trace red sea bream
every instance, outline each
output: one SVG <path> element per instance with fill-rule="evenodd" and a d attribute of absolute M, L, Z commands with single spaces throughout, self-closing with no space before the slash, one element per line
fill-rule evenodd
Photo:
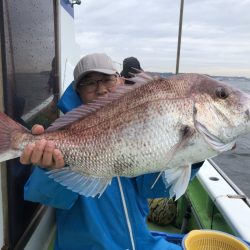
<path fill-rule="evenodd" d="M 92 196 L 101 195 L 113 177 L 118 176 L 132 177 L 148 173 L 159 172 L 167 186 L 171 185 L 171 195 L 178 198 L 185 192 L 190 178 L 191 164 L 201 161 L 233 148 L 237 137 L 250 131 L 250 96 L 223 83 L 206 76 L 197 74 L 182 74 L 167 78 L 155 78 L 144 73 L 140 73 L 133 79 L 136 83 L 132 86 L 123 86 L 118 88 L 116 92 L 106 97 L 102 97 L 92 103 L 81 106 L 58 119 L 41 135 L 33 135 L 26 129 L 9 118 L 4 114 L 0 113 L 0 161 L 6 160 L 20 156 L 25 146 L 43 138 L 53 141 L 63 154 L 67 165 L 64 169 L 48 171 L 48 176 L 58 182 L 72 190 L 86 196 Z"/>

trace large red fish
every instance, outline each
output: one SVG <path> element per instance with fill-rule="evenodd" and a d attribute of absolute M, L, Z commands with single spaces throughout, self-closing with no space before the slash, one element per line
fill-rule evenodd
<path fill-rule="evenodd" d="M 1 113 L 0 118 L 0 161 L 6 160 L 20 156 L 27 143 L 32 143 L 43 138 L 54 141 L 56 147 L 62 151 L 67 167 L 60 170 L 53 170 L 47 173 L 51 178 L 72 190 L 86 196 L 95 196 L 103 192 L 114 176 L 123 176 L 132 177 L 147 173 L 160 172 L 167 186 L 172 185 L 170 192 L 178 198 L 185 192 L 190 178 L 191 164 L 198 162 L 233 148 L 237 137 L 250 131 L 250 98 L 247 94 L 206 76 L 197 74 L 183 74 L 167 78 L 153 78 L 144 73 L 140 73 L 134 79 L 137 83 L 131 87 L 123 86 L 107 97 L 102 97 L 90 104 L 82 106 L 68 113 L 60 118 L 42 135 L 33 135 L 26 129 Z"/>

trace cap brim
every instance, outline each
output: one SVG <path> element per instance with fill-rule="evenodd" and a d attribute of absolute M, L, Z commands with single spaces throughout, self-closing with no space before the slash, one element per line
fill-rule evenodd
<path fill-rule="evenodd" d="M 74 85 L 75 88 L 77 84 L 83 77 L 89 73 L 94 72 L 101 73 L 109 75 L 113 75 L 119 73 L 115 70 L 105 69 L 88 69 L 90 70 L 86 71 L 78 76 L 76 80 L 75 78 Z"/>

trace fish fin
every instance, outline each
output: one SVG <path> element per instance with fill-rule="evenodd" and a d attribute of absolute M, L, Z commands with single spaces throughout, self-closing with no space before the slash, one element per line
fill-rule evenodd
<path fill-rule="evenodd" d="M 139 87 L 135 84 L 133 85 L 121 85 L 117 87 L 115 91 L 104 96 L 99 97 L 93 101 L 87 104 L 84 104 L 76 108 L 62 116 L 58 118 L 55 122 L 51 124 L 51 126 L 47 128 L 46 132 L 50 132 L 65 128 L 68 125 L 72 124 L 72 123 L 85 118 L 91 114 L 108 105 L 114 101 L 120 98 L 124 95 Z"/>
<path fill-rule="evenodd" d="M 169 193 L 170 193 L 170 197 L 171 199 L 174 195 L 175 196 L 175 200 L 179 199 L 185 192 L 188 186 L 190 180 L 191 174 L 191 165 L 187 165 L 176 168 L 168 169 L 164 171 L 162 175 L 163 181 L 167 189 L 170 185 L 171 187 Z"/>
<path fill-rule="evenodd" d="M 126 78 L 126 79 L 135 83 L 135 85 L 139 86 L 145 84 L 154 80 L 158 80 L 162 78 L 159 76 L 154 76 L 149 73 L 142 71 L 137 69 L 137 70 L 134 68 L 138 73 L 133 74 L 133 73 L 130 74 L 134 77 L 130 78 Z"/>
<path fill-rule="evenodd" d="M 225 144 L 217 137 L 211 133 L 209 131 L 205 126 L 197 121 L 195 121 L 195 126 L 198 131 L 203 137 L 205 140 L 215 151 L 222 152 L 230 150 L 235 146 L 235 140 L 231 142 Z"/>
<path fill-rule="evenodd" d="M 20 157 L 22 153 L 22 151 L 9 149 L 9 150 L 4 151 L 6 152 L 0 152 L 0 162 L 2 162 L 16 158 Z M 1 146 L 0 149 L 1 151 Z"/>
<path fill-rule="evenodd" d="M 15 132 L 27 132 L 28 130 L 20 124 L 19 124 L 6 115 L 4 113 L 0 112 L 0 162 L 16 158 L 20 156 L 22 152 L 21 151 L 17 149 L 18 150 L 13 149 L 11 143 L 13 134 L 15 134 Z"/>
<path fill-rule="evenodd" d="M 182 125 L 182 126 L 179 132 L 180 134 L 180 138 L 179 142 L 175 144 L 175 146 L 170 150 L 171 151 L 167 154 L 171 156 L 168 157 L 169 160 L 168 161 L 169 164 L 170 161 L 176 153 L 178 151 L 185 147 L 190 139 L 191 139 L 195 132 L 195 129 L 191 127 L 186 125 Z"/>
<path fill-rule="evenodd" d="M 152 76 L 148 73 L 144 72 L 141 72 L 137 74 L 136 73 L 135 77 L 128 79 L 135 82 L 135 84 L 131 85 L 119 85 L 114 92 L 108 93 L 107 95 L 99 97 L 93 101 L 89 103 L 80 106 L 60 117 L 53 123 L 52 123 L 50 127 L 48 127 L 46 131 L 50 132 L 65 128 L 66 126 L 71 124 L 76 121 L 81 120 L 116 100 L 120 98 L 124 95 L 140 87 L 140 86 L 145 84 L 156 79 L 160 79 L 160 77 L 158 76 Z"/>
<path fill-rule="evenodd" d="M 192 137 L 195 131 L 194 129 L 189 126 L 186 126 L 184 124 L 180 130 L 180 141 L 173 146 L 168 153 L 166 159 L 167 159 L 166 166 L 171 162 L 175 155 L 177 151 L 181 150 L 187 143 Z M 160 176 L 162 176 L 165 171 L 161 171 L 155 180 L 151 187 L 151 189 L 154 187 L 158 180 L 159 180 Z"/>
<path fill-rule="evenodd" d="M 188 142 L 192 137 L 194 135 L 195 129 L 189 126 L 183 125 L 180 130 L 180 140 L 171 148 L 167 154 L 166 160 L 167 158 L 166 166 L 170 163 L 178 151 L 182 150 Z"/>
<path fill-rule="evenodd" d="M 99 194 L 99 199 L 107 187 L 111 182 L 111 178 L 105 178 L 89 176 L 85 176 L 77 172 L 73 171 L 68 167 L 65 167 L 65 168 L 53 170 L 46 172 L 49 178 L 50 178 L 64 186 L 68 189 L 74 192 L 78 193 L 87 197 L 94 197 Z"/>

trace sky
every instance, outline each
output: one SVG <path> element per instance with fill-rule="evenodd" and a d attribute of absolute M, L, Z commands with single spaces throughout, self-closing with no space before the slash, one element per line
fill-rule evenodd
<path fill-rule="evenodd" d="M 122 69 L 122 62 L 124 58 L 134 56 L 138 58 L 141 63 L 142 68 L 147 71 L 160 72 L 175 72 L 179 23 L 180 0 L 118 0 L 114 1 L 102 0 L 82 0 L 82 4 L 78 6 L 75 5 L 75 20 L 76 40 L 80 47 L 81 52 L 81 56 L 91 53 L 102 52 L 107 53 L 117 64 L 118 68 Z M 184 73 L 191 72 L 215 75 L 236 76 L 241 76 L 250 77 L 250 0 L 186 0 L 184 7 L 181 53 L 179 72 Z"/>

